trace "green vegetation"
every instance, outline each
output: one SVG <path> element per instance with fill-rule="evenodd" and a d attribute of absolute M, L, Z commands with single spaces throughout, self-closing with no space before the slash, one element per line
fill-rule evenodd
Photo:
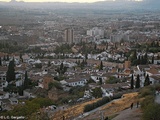
<path fill-rule="evenodd" d="M 20 104 L 14 107 L 14 109 L 10 111 L 0 113 L 0 115 L 9 116 L 24 116 L 30 118 L 31 115 L 36 112 L 40 110 L 38 109 L 51 105 L 55 104 L 54 103 L 53 101 L 47 98 L 36 98 L 34 99 L 25 101 L 25 104 Z"/>
<path fill-rule="evenodd" d="M 48 86 L 49 87 L 48 90 L 50 90 L 54 87 L 58 89 L 62 90 L 61 84 L 60 83 L 55 81 L 56 82 L 50 82 Z"/>
<path fill-rule="evenodd" d="M 100 87 L 96 87 L 96 88 L 91 91 L 93 91 L 92 95 L 96 98 L 98 98 L 102 97 L 102 91 Z"/>
<path fill-rule="evenodd" d="M 144 86 L 146 86 L 150 85 L 150 81 L 148 73 L 145 79 Z"/>
<path fill-rule="evenodd" d="M 92 104 L 89 104 L 85 106 L 83 111 L 86 112 L 88 112 L 92 110 L 105 104 L 109 102 L 110 100 L 110 98 L 109 97 L 105 97 L 100 100 Z"/>
<path fill-rule="evenodd" d="M 9 82 L 16 80 L 15 79 L 15 71 L 14 66 L 15 68 L 14 59 L 11 61 L 10 61 L 7 72 L 6 80 Z"/>
<path fill-rule="evenodd" d="M 144 110 L 143 116 L 143 120 L 160 120 L 160 105 L 156 103 L 152 103 L 148 104 L 148 105 Z"/>
<path fill-rule="evenodd" d="M 155 102 L 155 98 L 154 93 L 155 95 L 155 90 L 160 88 L 160 85 L 155 85 L 157 86 L 147 86 L 141 89 L 139 93 L 139 96 L 144 98 L 142 102 L 141 103 L 141 107 L 143 111 L 143 120 L 159 120 L 160 118 L 159 113 L 160 115 L 160 105 L 156 103 Z"/>
<path fill-rule="evenodd" d="M 67 67 L 63 65 L 63 63 L 60 64 L 62 65 L 58 66 L 60 67 L 55 70 L 60 74 L 60 75 L 65 73 L 67 71 Z"/>
<path fill-rule="evenodd" d="M 112 84 L 120 82 L 120 80 L 113 76 L 111 76 L 107 79 L 109 80 L 106 80 L 107 85 L 108 84 Z"/>
<path fill-rule="evenodd" d="M 42 63 L 37 63 L 36 62 L 35 67 L 41 69 L 42 67 Z"/>
<path fill-rule="evenodd" d="M 131 80 L 131 89 L 134 89 L 134 78 L 132 73 Z"/>
<path fill-rule="evenodd" d="M 79 98 L 83 97 L 84 93 L 84 92 L 87 88 L 87 86 L 82 87 L 80 86 L 75 86 L 77 87 L 73 87 L 69 90 L 69 94 L 75 97 L 75 98 Z"/>
<path fill-rule="evenodd" d="M 53 51 L 57 54 L 60 53 L 72 53 L 72 49 L 71 51 L 72 45 L 67 44 L 63 44 L 61 46 L 55 47 L 57 48 Z"/>
<path fill-rule="evenodd" d="M 24 51 L 24 46 L 16 44 L 18 43 L 16 42 L 8 41 L 10 42 L 1 42 L 0 45 L 0 51 L 3 52 L 9 53 L 13 53 L 21 51 Z"/>
<path fill-rule="evenodd" d="M 83 59 L 82 62 L 80 60 L 76 61 L 77 66 L 81 68 L 82 70 L 87 64 L 87 59 Z"/>
<path fill-rule="evenodd" d="M 152 86 L 147 86 L 143 88 L 139 91 L 139 97 L 143 98 L 144 97 L 145 97 L 149 95 L 154 95 L 155 91 L 155 88 Z"/>
<path fill-rule="evenodd" d="M 140 88 L 140 82 L 139 73 L 137 76 L 136 82 L 136 86 L 134 87 L 139 88 Z"/>
<path fill-rule="evenodd" d="M 103 70 L 103 62 L 101 61 L 99 68 L 99 70 Z"/>
<path fill-rule="evenodd" d="M 24 89 L 27 89 L 28 88 L 30 83 L 30 79 L 28 79 L 28 75 L 26 70 L 25 74 L 24 85 Z"/>

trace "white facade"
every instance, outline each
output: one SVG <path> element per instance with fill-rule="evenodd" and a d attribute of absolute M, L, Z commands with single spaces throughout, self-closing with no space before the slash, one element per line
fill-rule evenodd
<path fill-rule="evenodd" d="M 80 80 L 70 81 L 68 79 L 67 83 L 68 85 L 73 87 L 78 86 L 86 86 L 84 85 L 88 82 L 87 81 L 86 79 L 84 79 Z"/>
<path fill-rule="evenodd" d="M 7 92 L 2 92 L 4 93 L 0 95 L 0 99 L 8 99 L 9 97 L 9 93 Z"/>
<path fill-rule="evenodd" d="M 104 30 L 97 28 L 99 27 L 95 27 L 90 30 L 87 30 L 87 35 L 89 36 L 93 36 L 93 37 L 97 36 L 101 36 L 99 37 L 104 38 Z"/>
<path fill-rule="evenodd" d="M 112 89 L 106 89 L 102 87 L 101 88 L 103 94 L 102 95 L 104 98 L 105 96 L 109 97 L 113 96 L 113 94 L 114 90 Z"/>

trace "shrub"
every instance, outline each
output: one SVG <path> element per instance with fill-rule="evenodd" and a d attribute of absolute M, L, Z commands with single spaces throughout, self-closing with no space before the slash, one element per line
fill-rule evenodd
<path fill-rule="evenodd" d="M 88 112 L 92 110 L 105 104 L 109 102 L 110 100 L 110 98 L 109 97 L 105 97 L 100 100 L 92 104 L 89 104 L 85 106 L 83 111 L 86 112 Z"/>
<path fill-rule="evenodd" d="M 41 108 L 45 106 L 45 107 L 51 105 L 55 104 L 54 103 L 51 99 L 45 98 L 36 98 L 34 99 L 30 102 L 40 105 Z"/>
<path fill-rule="evenodd" d="M 118 99 L 122 97 L 123 93 L 117 93 L 116 95 L 115 93 L 112 97 L 112 99 Z"/>
<path fill-rule="evenodd" d="M 153 103 L 154 101 L 154 96 L 148 95 L 150 96 L 146 96 L 145 98 L 141 103 L 141 105 L 142 109 L 146 109 L 146 108 L 148 105 Z"/>
<path fill-rule="evenodd" d="M 150 95 L 154 95 L 154 91 L 155 93 L 154 89 L 155 90 L 153 86 L 148 86 L 143 88 L 142 88 L 139 93 L 140 98 L 141 97 L 144 97 Z"/>
<path fill-rule="evenodd" d="M 160 120 L 160 105 L 156 103 L 152 103 L 148 105 L 145 109 L 143 115 L 143 119 L 146 120 Z"/>

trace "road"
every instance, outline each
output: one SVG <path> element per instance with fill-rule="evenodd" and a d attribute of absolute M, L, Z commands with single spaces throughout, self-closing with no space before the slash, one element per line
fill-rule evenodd
<path fill-rule="evenodd" d="M 79 116 L 73 119 L 74 120 L 84 120 L 85 117 L 98 111 L 100 112 L 102 107 L 107 106 L 105 105 L 109 104 L 114 101 L 118 100 L 120 99 L 116 99 L 114 100 L 113 100 L 95 109 L 89 112 L 84 113 L 83 115 L 79 115 Z"/>
<path fill-rule="evenodd" d="M 121 111 L 122 112 L 118 113 L 120 114 L 111 120 L 141 120 L 141 117 L 142 113 L 139 107 L 138 109 L 135 105 L 132 110 L 131 108 Z"/>

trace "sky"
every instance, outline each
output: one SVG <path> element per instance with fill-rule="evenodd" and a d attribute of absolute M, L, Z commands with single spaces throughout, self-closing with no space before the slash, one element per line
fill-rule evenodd
<path fill-rule="evenodd" d="M 69 2 L 70 3 L 74 2 L 87 3 L 91 3 L 99 1 L 115 1 L 113 0 L 16 0 L 19 1 L 32 2 Z M 11 0 L 0 0 L 1 1 L 9 2 Z M 134 0 L 137 1 L 143 1 L 141 0 Z"/>
<path fill-rule="evenodd" d="M 33 2 L 69 2 L 70 3 L 75 2 L 86 3 L 84 2 L 90 3 L 100 1 L 107 1 L 105 0 L 15 0 L 18 1 Z M 8 2 L 12 0 L 0 0 L 1 1 L 3 1 Z"/>

